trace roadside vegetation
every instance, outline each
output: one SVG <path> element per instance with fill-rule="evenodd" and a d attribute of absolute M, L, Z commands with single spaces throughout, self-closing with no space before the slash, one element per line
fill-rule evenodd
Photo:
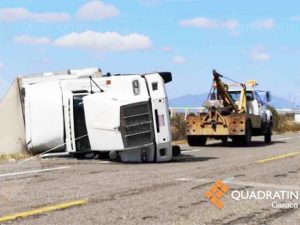
<path fill-rule="evenodd" d="M 273 132 L 276 133 L 295 132 L 300 131 L 300 123 L 295 123 L 294 120 L 294 116 L 293 114 L 289 114 L 281 115 L 276 111 L 276 109 L 271 106 L 268 106 L 269 110 L 271 110 L 273 114 L 273 122 L 274 120 L 273 128 Z M 185 139 L 185 134 L 186 126 L 184 118 L 184 114 L 180 113 L 179 112 L 176 116 L 171 119 L 171 127 L 173 140 L 177 143 L 183 142 Z"/>
<path fill-rule="evenodd" d="M 0 154 L 0 163 L 9 162 L 19 160 L 25 159 L 29 157 L 30 155 L 28 153 L 24 152 L 25 153 L 21 153 L 5 154 Z"/>
<path fill-rule="evenodd" d="M 271 110 L 273 117 L 274 124 L 273 125 L 273 131 L 276 133 L 295 132 L 300 131 L 300 123 L 295 123 L 294 120 L 294 114 L 288 114 L 280 115 L 272 106 L 268 106 L 269 110 Z"/>
<path fill-rule="evenodd" d="M 186 124 L 184 119 L 184 115 L 182 114 L 177 114 L 172 118 L 171 119 L 171 129 L 173 141 L 177 142 L 175 143 L 180 143 L 180 142 L 185 140 Z"/>

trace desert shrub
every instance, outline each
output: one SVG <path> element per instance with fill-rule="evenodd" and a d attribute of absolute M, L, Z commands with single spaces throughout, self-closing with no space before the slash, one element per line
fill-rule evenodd
<path fill-rule="evenodd" d="M 278 131 L 281 123 L 282 123 L 282 119 L 278 112 L 277 111 L 273 106 L 269 105 L 268 104 L 267 109 L 271 111 L 273 116 L 273 129 L 274 131 Z"/>
<path fill-rule="evenodd" d="M 12 160 L 20 160 L 30 157 L 30 155 L 29 154 L 25 152 L 22 152 L 20 153 L 4 154 L 0 153 L 0 163 L 5 162 Z"/>
<path fill-rule="evenodd" d="M 274 107 L 270 106 L 268 106 L 268 109 L 272 112 L 273 116 L 273 130 L 276 132 L 280 133 L 289 132 L 293 132 L 300 131 L 300 124 L 294 122 L 294 115 L 292 114 L 288 114 L 280 115 Z"/>
<path fill-rule="evenodd" d="M 173 140 L 175 140 L 176 141 L 185 139 L 186 125 L 186 121 L 184 119 L 184 115 L 178 114 L 176 114 L 171 120 L 171 128 Z"/>

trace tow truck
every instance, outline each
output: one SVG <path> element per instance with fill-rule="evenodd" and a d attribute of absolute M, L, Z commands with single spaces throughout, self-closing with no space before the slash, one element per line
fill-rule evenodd
<path fill-rule="evenodd" d="M 224 143 L 231 139 L 235 145 L 239 145 L 248 146 L 251 142 L 253 136 L 264 136 L 265 143 L 271 143 L 273 122 L 273 116 L 271 112 L 267 107 L 267 103 L 271 101 L 271 93 L 268 91 L 261 91 L 257 89 L 258 83 L 254 80 L 248 81 L 244 83 L 237 82 L 220 74 L 215 70 L 213 70 L 213 84 L 210 92 L 208 96 L 208 100 L 204 102 L 203 107 L 206 109 L 198 115 L 189 115 L 186 120 L 187 126 L 186 134 L 188 143 L 191 146 L 205 146 L 208 138 L 220 140 Z M 233 84 L 227 84 L 222 81 L 222 79 L 227 79 L 234 82 Z"/>

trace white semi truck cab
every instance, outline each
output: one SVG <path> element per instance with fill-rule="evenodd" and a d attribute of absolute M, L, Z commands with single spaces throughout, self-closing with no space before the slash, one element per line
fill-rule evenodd
<path fill-rule="evenodd" d="M 47 151 L 47 156 L 55 154 L 78 155 L 93 152 L 109 152 L 112 159 L 118 158 L 125 162 L 164 162 L 172 159 L 172 142 L 167 94 L 164 85 L 172 80 L 172 75 L 168 72 L 157 72 L 145 74 L 127 75 L 102 75 L 101 70 L 97 68 L 79 70 L 72 70 L 62 74 L 48 74 L 40 76 L 19 78 L 20 93 L 23 111 L 26 135 L 26 146 L 29 151 L 37 154 Z"/>

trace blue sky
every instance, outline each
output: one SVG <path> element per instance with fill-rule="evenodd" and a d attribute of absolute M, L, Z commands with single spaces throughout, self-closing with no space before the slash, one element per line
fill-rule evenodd
<path fill-rule="evenodd" d="M 168 91 L 170 98 L 176 97 L 188 94 L 198 94 L 207 92 L 211 83 L 211 71 L 215 68 L 221 73 L 239 81 L 254 79 L 258 80 L 262 89 L 267 89 L 272 91 L 274 95 L 300 100 L 300 65 L 299 61 L 300 51 L 300 2 L 295 0 L 277 1 L 263 1 L 213 0 L 209 1 L 195 0 L 137 0 L 119 1 L 115 0 L 97 1 L 74 0 L 70 1 L 0 0 L 0 95 L 4 92 L 14 78 L 18 75 L 52 71 L 59 71 L 71 68 L 91 67 L 98 66 L 105 72 L 118 73 L 139 73 L 154 71 L 172 71 L 174 80 L 168 86 Z"/>

